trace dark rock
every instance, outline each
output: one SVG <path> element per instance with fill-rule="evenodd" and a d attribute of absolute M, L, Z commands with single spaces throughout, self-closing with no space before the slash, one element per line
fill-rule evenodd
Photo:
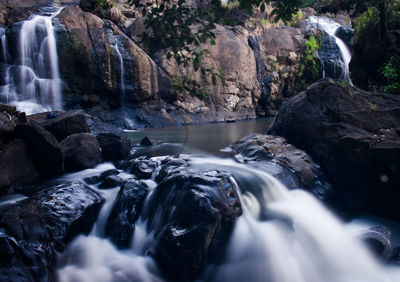
<path fill-rule="evenodd" d="M 157 141 L 147 136 L 146 136 L 141 140 L 140 145 L 145 146 L 152 146 L 157 144 Z"/>
<path fill-rule="evenodd" d="M 115 175 L 112 175 L 105 177 L 103 181 L 97 186 L 102 189 L 107 189 L 119 186 L 122 182 L 123 180 L 119 177 Z"/>
<path fill-rule="evenodd" d="M 148 232 L 154 232 L 155 246 L 150 252 L 155 259 L 166 276 L 173 281 L 186 281 L 198 278 L 209 262 L 218 261 L 223 254 L 236 219 L 242 212 L 240 201 L 235 189 L 235 185 L 231 182 L 229 173 L 214 170 L 206 171 L 196 171 L 186 170 L 181 173 L 174 174 L 162 181 L 153 191 L 146 203 L 146 208 L 144 212 L 144 218 L 148 220 Z"/>
<path fill-rule="evenodd" d="M 138 157 L 144 156 L 149 157 L 166 156 L 171 155 L 177 155 L 181 154 L 184 150 L 184 145 L 181 144 L 165 143 L 164 144 L 160 144 L 148 147 L 137 148 L 131 157 L 135 158 Z"/>
<path fill-rule="evenodd" d="M 25 141 L 21 139 L 16 139 L 3 146 L 5 147 L 0 150 L 0 194 L 4 194 L 6 193 L 5 189 L 12 184 L 23 184 L 32 183 L 39 178 L 39 173 L 36 168 L 35 164 L 29 154 L 28 147 Z"/>
<path fill-rule="evenodd" d="M 0 103 L 0 112 L 7 112 L 8 114 L 13 115 L 17 112 L 16 107 L 11 105 Z"/>
<path fill-rule="evenodd" d="M 399 217 L 397 200 L 400 196 L 400 141 L 398 129 L 400 122 L 400 97 L 395 95 L 367 92 L 327 80 L 322 80 L 306 90 L 287 101 L 281 108 L 271 128 L 268 133 L 284 136 L 288 142 L 310 154 L 313 158 L 325 171 L 328 181 L 333 184 L 335 189 L 340 195 L 344 204 L 353 209 L 375 212 L 391 217 Z"/>
<path fill-rule="evenodd" d="M 155 171 L 158 165 L 157 162 L 144 156 L 142 157 L 141 157 L 124 162 L 121 164 L 121 168 L 125 170 L 130 173 L 134 174 L 137 178 L 142 179 L 148 179 L 152 177 L 152 175 Z"/>
<path fill-rule="evenodd" d="M 174 157 L 167 157 L 161 161 L 161 167 L 158 172 L 155 178 L 156 182 L 160 182 L 166 178 L 175 174 L 179 173 L 184 169 L 189 167 L 189 164 L 187 160 L 182 158 Z"/>
<path fill-rule="evenodd" d="M 98 164 L 102 162 L 102 158 L 101 149 L 97 140 L 95 136 L 89 133 L 80 133 L 71 135 L 65 139 L 61 143 L 61 147 L 65 155 L 65 171 L 75 171 L 94 167 Z"/>
<path fill-rule="evenodd" d="M 114 161 L 122 159 L 128 156 L 130 152 L 132 146 L 131 141 L 127 138 L 123 137 L 110 133 L 99 133 L 96 137 L 100 146 L 102 150 L 102 154 L 104 161 Z"/>
<path fill-rule="evenodd" d="M 89 132 L 89 129 L 86 120 L 84 111 L 79 110 L 78 110 L 64 112 L 60 111 L 56 111 L 56 117 L 51 119 L 47 118 L 49 112 L 45 112 L 31 115 L 28 118 L 37 122 L 47 130 L 53 134 L 57 139 L 60 143 L 64 139 L 70 135 L 80 133 L 85 133 Z"/>
<path fill-rule="evenodd" d="M 15 137 L 14 130 L 17 125 L 19 123 L 18 119 L 14 116 L 6 112 L 0 112 L 0 140 L 1 140 L 6 143 L 7 142 L 11 140 Z"/>
<path fill-rule="evenodd" d="M 83 180 L 88 184 L 97 184 L 104 180 L 106 177 L 115 175 L 114 176 L 119 174 L 119 171 L 116 169 L 112 169 L 105 171 L 98 175 L 93 176 L 89 177 L 87 177 Z"/>
<path fill-rule="evenodd" d="M 269 135 L 253 134 L 243 138 L 233 145 L 232 149 L 239 154 L 235 157 L 240 161 L 259 168 L 273 175 L 286 185 L 289 189 L 300 188 L 309 189 L 313 191 L 317 196 L 322 197 L 326 196 L 330 188 L 328 184 L 324 181 L 323 173 L 320 168 L 311 158 L 308 154 L 287 143 L 285 139 L 281 137 L 277 137 Z"/>
<path fill-rule="evenodd" d="M 32 156 L 41 175 L 48 177 L 52 176 L 56 176 L 62 173 L 64 169 L 64 154 L 57 139 L 48 131 L 41 126 L 37 123 L 32 120 L 25 123 L 18 125 L 15 129 L 18 135 L 28 143 L 29 152 Z"/>
<path fill-rule="evenodd" d="M 80 183 L 70 183 L 51 187 L 13 205 L 1 209 L 0 224 L 0 246 L 2 253 L 0 267 L 0 276 L 3 281 L 35 281 L 51 281 L 51 268 L 55 261 L 55 255 L 54 248 L 60 252 L 72 238 L 81 233 L 88 234 L 96 220 L 103 201 L 102 197 L 95 191 Z"/>
<path fill-rule="evenodd" d="M 400 247 L 398 246 L 394 248 L 391 255 L 389 259 L 389 263 L 397 265 L 400 265 Z"/>
<path fill-rule="evenodd" d="M 106 224 L 105 235 L 108 238 L 119 248 L 127 248 L 131 245 L 131 241 L 134 230 L 134 224 L 138 218 L 143 201 L 147 194 L 148 190 L 147 186 L 143 182 L 132 179 L 123 183 L 117 197 L 109 217 Z"/>
<path fill-rule="evenodd" d="M 384 259 L 392 254 L 392 248 L 390 240 L 392 233 L 389 229 L 383 226 L 371 227 L 360 236 L 363 242 L 365 242 L 371 251 L 377 256 Z"/>
<path fill-rule="evenodd" d="M 336 42 L 335 38 L 329 35 L 325 35 L 322 48 L 320 55 L 322 62 L 324 66 L 325 76 L 331 78 L 344 80 L 346 79 L 345 74 L 346 70 L 346 66 L 340 49 Z"/>
<path fill-rule="evenodd" d="M 351 42 L 353 37 L 353 33 L 354 31 L 351 27 L 347 26 L 341 26 L 336 30 L 335 35 L 336 36 L 339 38 L 349 47 L 351 46 Z"/>

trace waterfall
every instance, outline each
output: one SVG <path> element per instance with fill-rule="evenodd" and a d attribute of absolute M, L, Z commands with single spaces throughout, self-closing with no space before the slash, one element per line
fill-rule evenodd
<path fill-rule="evenodd" d="M 19 110 L 31 113 L 47 110 L 62 110 L 61 81 L 58 64 L 58 59 L 56 41 L 52 20 L 62 9 L 49 15 L 35 15 L 22 23 L 19 32 L 17 58 L 14 58 L 14 64 L 8 66 L 3 79 L 5 84 L 0 88 L 0 100 L 16 105 Z M 3 61 L 7 62 L 7 39 L 5 34 L 1 37 Z"/>
<path fill-rule="evenodd" d="M 333 78 L 338 79 L 342 79 L 348 82 L 352 85 L 350 77 L 349 69 L 349 65 L 351 58 L 351 53 L 344 41 L 335 35 L 337 30 L 342 26 L 334 20 L 328 18 L 312 16 L 308 19 L 308 23 L 312 25 L 311 26 L 326 32 L 327 36 L 324 38 L 324 42 L 321 54 L 322 59 L 323 63 L 323 72 L 325 77 L 326 73 Z M 339 73 L 336 71 L 339 70 Z"/>
<path fill-rule="evenodd" d="M 125 96 L 125 84 L 124 77 L 125 73 L 124 68 L 124 63 L 123 58 L 118 45 L 119 41 L 117 36 L 116 38 L 116 42 L 113 46 L 114 49 L 119 59 L 120 67 L 120 85 L 121 91 L 123 96 Z"/>
<path fill-rule="evenodd" d="M 352 228 L 347 227 L 308 192 L 301 190 L 289 190 L 277 180 L 267 173 L 231 160 L 205 156 L 190 157 L 192 167 L 203 169 L 213 168 L 230 172 L 233 176 L 239 192 L 244 214 L 238 218 L 223 263 L 216 266 L 210 265 L 206 270 L 203 277 L 197 281 L 278 282 L 398 282 L 399 273 L 393 272 L 380 264 L 360 241 Z M 136 224 L 131 249 L 119 251 L 106 239 L 99 237 L 100 233 L 93 231 L 90 236 L 76 238 L 67 248 L 61 256 L 59 268 L 57 274 L 60 282 L 79 281 L 164 281 L 151 257 L 144 255 L 152 246 L 152 234 L 145 230 L 146 225 L 140 218 Z M 106 213 L 115 196 L 114 192 L 98 191 L 106 196 L 108 202 L 103 206 L 98 223 L 103 224 L 107 217 Z M 154 189 L 153 184 L 147 187 Z M 143 209 L 146 210 L 146 200 Z"/>

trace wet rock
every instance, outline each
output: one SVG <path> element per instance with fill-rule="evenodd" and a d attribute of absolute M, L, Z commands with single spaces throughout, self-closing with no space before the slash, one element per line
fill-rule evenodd
<path fill-rule="evenodd" d="M 5 113 L 3 112 L 7 112 L 10 115 L 14 115 L 17 111 L 15 106 L 6 104 L 0 103 L 0 112 Z"/>
<path fill-rule="evenodd" d="M 353 34 L 354 30 L 348 26 L 340 26 L 335 33 L 335 37 L 336 36 L 345 42 L 345 44 L 349 47 L 351 46 L 351 42 L 353 37 Z"/>
<path fill-rule="evenodd" d="M 32 183 L 39 178 L 39 173 L 37 170 L 34 162 L 30 156 L 28 149 L 28 146 L 24 140 L 20 139 L 16 139 L 3 146 L 5 147 L 0 149 L 0 194 L 4 194 L 7 193 L 7 189 L 10 185 L 15 184 L 23 184 Z"/>
<path fill-rule="evenodd" d="M 22 123 L 15 128 L 17 135 L 26 141 L 28 145 L 29 152 L 34 160 L 37 167 L 41 175 L 47 177 L 60 175 L 64 170 L 64 154 L 57 139 L 48 131 L 36 122 L 32 120 L 26 123 Z"/>
<path fill-rule="evenodd" d="M 187 160 L 183 158 L 177 157 L 167 157 L 161 161 L 160 168 L 155 178 L 156 182 L 160 182 L 166 178 L 175 174 L 185 171 L 189 166 L 189 164 Z"/>
<path fill-rule="evenodd" d="M 97 140 L 95 136 L 89 133 L 80 133 L 71 135 L 65 139 L 61 143 L 61 147 L 65 155 L 65 171 L 75 171 L 94 167 L 98 164 L 102 162 L 102 158 L 101 149 Z"/>
<path fill-rule="evenodd" d="M 253 134 L 243 138 L 236 143 L 232 145 L 232 149 L 239 154 L 235 157 L 240 161 L 259 168 L 273 175 L 286 185 L 289 189 L 300 188 L 309 189 L 313 191 L 317 196 L 322 197 L 326 196 L 330 188 L 324 179 L 323 173 L 319 166 L 314 162 L 308 154 L 287 143 L 284 138 L 269 135 Z"/>
<path fill-rule="evenodd" d="M 150 179 L 158 166 L 157 162 L 151 159 L 144 156 L 138 158 L 123 162 L 120 166 L 120 167 L 128 172 L 133 174 L 139 179 Z"/>
<path fill-rule="evenodd" d="M 99 133 L 96 137 L 100 146 L 102 150 L 102 154 L 104 161 L 113 161 L 120 160 L 127 157 L 129 154 L 132 146 L 131 141 L 127 138 L 123 137 L 110 133 Z"/>
<path fill-rule="evenodd" d="M 17 118 L 13 115 L 10 115 L 8 112 L 4 111 L 0 113 L 0 138 L 3 142 L 7 142 L 11 140 L 15 137 L 14 130 L 16 126 L 19 122 Z"/>
<path fill-rule="evenodd" d="M 141 140 L 140 145 L 143 146 L 152 146 L 157 144 L 157 141 L 147 136 L 146 136 Z"/>
<path fill-rule="evenodd" d="M 137 148 L 132 155 L 133 158 L 138 157 L 144 156 L 149 157 L 165 156 L 172 155 L 177 155 L 181 154 L 184 150 L 184 145 L 180 144 L 166 143 L 162 144 L 154 145 L 153 146 L 141 148 Z"/>
<path fill-rule="evenodd" d="M 10 0 L 2 0 L 0 3 L 0 25 L 8 25 L 25 20 L 30 16 L 32 12 L 38 12 L 42 8 L 49 5 L 49 0 L 26 0 L 22 1 Z"/>
<path fill-rule="evenodd" d="M 281 108 L 271 128 L 268 133 L 283 136 L 290 143 L 310 154 L 313 158 L 323 169 L 329 181 L 340 195 L 342 203 L 346 206 L 358 210 L 376 212 L 389 217 L 399 217 L 397 210 L 398 205 L 397 200 L 400 196 L 400 140 L 398 127 L 400 123 L 400 97 L 395 95 L 367 92 L 329 80 L 322 80 L 304 91 L 287 101 Z"/>
<path fill-rule="evenodd" d="M 134 224 L 137 220 L 144 200 L 148 192 L 146 184 L 137 180 L 131 179 L 124 182 L 119 192 L 109 217 L 106 224 L 105 235 L 108 238 L 119 248 L 130 248 L 132 236 L 135 228 Z"/>
<path fill-rule="evenodd" d="M 150 253 L 157 261 L 161 269 L 168 278 L 175 281 L 181 281 L 194 280 L 198 278 L 209 262 L 219 260 L 223 253 L 236 219 L 242 212 L 241 205 L 233 184 L 228 173 L 212 170 L 207 171 L 190 171 L 174 174 L 162 181 L 153 191 L 146 205 L 144 212 L 145 217 L 148 221 L 148 230 L 154 233 L 155 246 Z"/>
<path fill-rule="evenodd" d="M 75 110 L 64 112 L 60 111 L 56 111 L 56 117 L 51 119 L 47 118 L 49 112 L 45 112 L 31 115 L 28 118 L 37 122 L 47 130 L 53 134 L 57 139 L 60 143 L 64 139 L 70 135 L 80 133 L 85 133 L 90 132 L 86 120 L 85 113 L 80 110 Z"/>
<path fill-rule="evenodd" d="M 106 171 L 105 171 L 98 175 L 93 176 L 89 177 L 87 177 L 83 180 L 88 184 L 97 184 L 103 181 L 104 181 L 104 179 L 110 176 L 114 176 L 119 174 L 119 171 L 116 169 L 111 169 Z"/>
<path fill-rule="evenodd" d="M 392 248 L 390 240 L 392 233 L 389 229 L 383 226 L 371 227 L 360 236 L 362 240 L 369 248 L 375 255 L 383 259 L 387 259 L 392 253 Z"/>
<path fill-rule="evenodd" d="M 389 259 L 389 263 L 397 265 L 400 265 L 400 247 L 398 246 L 394 248 L 391 255 Z"/>
<path fill-rule="evenodd" d="M 104 189 L 114 188 L 115 187 L 120 186 L 123 181 L 121 178 L 115 175 L 112 175 L 105 177 L 103 181 L 98 185 L 99 188 Z"/>
<path fill-rule="evenodd" d="M 55 250 L 62 251 L 65 246 L 72 238 L 81 233 L 88 234 L 97 218 L 99 211 L 104 200 L 97 192 L 80 183 L 70 183 L 51 187 L 15 204 L 1 209 L 0 224 L 0 248 L 5 252 L 1 259 L 4 263 L 0 263 L 0 276 L 3 281 L 20 281 L 27 278 L 23 281 L 52 281 L 51 273 L 55 258 Z"/>

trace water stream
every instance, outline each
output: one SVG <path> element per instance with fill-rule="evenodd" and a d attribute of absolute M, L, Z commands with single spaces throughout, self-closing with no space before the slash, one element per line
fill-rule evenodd
<path fill-rule="evenodd" d="M 311 194 L 302 190 L 289 190 L 277 180 L 267 173 L 238 162 L 231 158 L 216 156 L 215 150 L 216 146 L 223 148 L 231 143 L 228 131 L 236 131 L 235 135 L 245 134 L 246 128 L 252 128 L 251 123 L 231 124 L 230 130 L 222 130 L 227 124 L 218 124 L 177 129 L 183 132 L 194 132 L 200 136 L 204 135 L 213 146 L 204 146 L 205 141 L 185 143 L 190 147 L 185 150 L 192 167 L 200 169 L 217 169 L 231 173 L 237 186 L 244 213 L 238 218 L 223 261 L 221 265 L 209 265 L 199 281 L 299 282 L 393 282 L 400 281 L 400 273 L 399 268 L 381 265 L 359 239 L 360 232 L 351 224 L 346 224 L 339 219 Z M 146 255 L 153 245 L 153 234 L 146 231 L 146 224 L 141 217 L 136 224 L 131 246 L 128 250 L 119 251 L 103 236 L 101 230 L 104 225 L 116 196 L 116 189 L 107 191 L 98 190 L 107 200 L 100 213 L 99 218 L 90 235 L 78 237 L 70 244 L 62 255 L 57 273 L 61 282 L 84 281 L 165 281 L 154 260 Z M 142 135 L 150 133 L 170 141 L 181 138 L 177 131 L 169 132 L 163 129 L 129 133 L 139 139 Z M 110 163 L 94 169 L 68 175 L 65 179 L 77 180 L 114 167 Z M 156 186 L 155 179 L 145 181 L 151 192 Z M 220 135 L 228 138 L 218 138 L 219 142 L 214 142 L 216 138 L 209 131 L 220 131 Z M 121 173 L 122 178 L 129 178 L 129 174 Z M 154 161 L 161 162 L 161 157 L 155 157 Z M 147 210 L 146 200 L 142 210 Z"/>
<path fill-rule="evenodd" d="M 342 26 L 334 20 L 324 17 L 312 16 L 308 18 L 308 22 L 314 27 L 323 31 L 327 33 L 327 35 L 324 39 L 324 43 L 322 48 L 321 55 L 323 63 L 323 77 L 325 77 L 328 67 L 330 71 L 329 75 L 336 79 L 342 79 L 348 82 L 352 85 L 350 77 L 349 69 L 349 65 L 351 58 L 351 52 L 343 41 L 343 40 L 336 36 L 337 30 Z M 337 51 L 337 47 L 340 53 L 336 55 Z"/>
<path fill-rule="evenodd" d="M 3 79 L 4 85 L 0 86 L 0 100 L 4 102 L 16 105 L 19 110 L 24 111 L 28 114 L 48 110 L 58 110 L 62 109 L 61 80 L 59 71 L 56 41 L 52 20 L 62 9 L 52 13 L 41 15 L 34 15 L 22 23 L 19 30 L 18 45 L 18 53 L 11 63 L 8 59 L 7 38 L 6 34 L 1 37 L 3 61 L 7 64 Z"/>

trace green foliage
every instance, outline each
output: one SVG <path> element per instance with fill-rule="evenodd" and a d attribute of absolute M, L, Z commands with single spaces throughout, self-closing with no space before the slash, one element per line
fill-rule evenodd
<path fill-rule="evenodd" d="M 388 93 L 400 93 L 400 56 L 392 56 L 379 70 L 378 72 L 383 76 L 386 82 L 386 85 L 384 85 L 384 91 Z"/>
<path fill-rule="evenodd" d="M 299 68 L 299 72 L 301 79 L 301 85 L 303 88 L 321 78 L 322 71 L 322 67 L 319 59 L 316 55 L 317 52 L 320 51 L 322 44 L 322 38 L 321 34 L 316 36 L 310 36 L 308 40 L 305 44 L 304 52 L 302 60 Z"/>
<path fill-rule="evenodd" d="M 371 36 L 371 33 L 377 35 L 379 31 L 379 12 L 377 8 L 373 7 L 371 8 L 369 7 L 364 13 L 357 18 L 354 22 L 355 35 L 354 40 L 355 44 L 362 44 L 362 42 L 367 40 L 367 38 Z"/>

